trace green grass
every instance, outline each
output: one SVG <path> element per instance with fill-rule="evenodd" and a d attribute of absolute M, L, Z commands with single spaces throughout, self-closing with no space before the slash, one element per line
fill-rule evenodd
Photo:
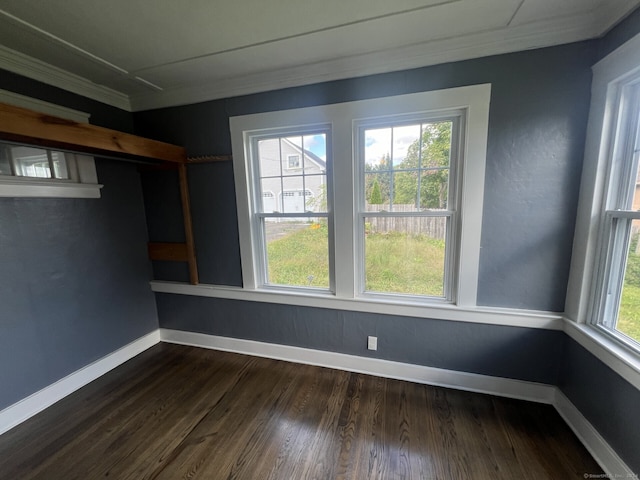
<path fill-rule="evenodd" d="M 618 330 L 639 342 L 640 342 L 640 287 L 628 284 L 625 283 L 622 295 L 617 327 Z"/>
<path fill-rule="evenodd" d="M 630 243 L 622 294 L 620 308 L 618 316 L 617 329 L 640 343 L 640 256 L 636 252 L 636 246 L 639 238 L 635 236 Z"/>
<path fill-rule="evenodd" d="M 443 295 L 444 242 L 421 235 L 408 235 L 397 233 L 368 233 L 366 237 L 366 291 L 437 296 Z M 271 284 L 329 288 L 327 228 L 324 223 L 307 226 L 284 237 L 268 243 L 269 279 Z M 640 342 L 640 255 L 635 254 L 635 244 L 631 245 L 617 327 L 619 331 Z"/>
<path fill-rule="evenodd" d="M 328 234 L 327 225 L 318 223 L 306 227 L 277 240 L 271 241 L 267 246 L 269 283 L 278 285 L 282 285 L 329 288 Z"/>
<path fill-rule="evenodd" d="M 424 235 L 409 235 L 396 232 L 383 234 L 379 233 L 371 233 L 366 236 L 365 246 L 366 258 L 366 274 L 365 283 L 367 291 L 436 296 L 443 296 L 443 286 L 445 245 L 444 241 L 434 239 Z"/>
<path fill-rule="evenodd" d="M 443 295 L 444 242 L 421 235 L 406 235 L 398 233 L 382 234 L 374 234 L 368 233 L 366 239 L 366 289 L 369 291 L 439 296 Z M 269 282 L 273 284 L 329 288 L 327 238 L 327 227 L 323 224 L 314 224 L 279 239 L 270 242 L 267 249 L 269 264 Z"/>

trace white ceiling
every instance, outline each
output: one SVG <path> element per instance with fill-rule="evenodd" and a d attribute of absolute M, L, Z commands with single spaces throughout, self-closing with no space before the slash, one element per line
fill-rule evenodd
<path fill-rule="evenodd" d="M 601 36 L 637 6 L 640 0 L 251 0 L 221 1 L 208 0 L 0 0 L 0 67 L 130 110 L 137 110 L 183 104 L 318 82 L 378 73 L 576 41 Z"/>

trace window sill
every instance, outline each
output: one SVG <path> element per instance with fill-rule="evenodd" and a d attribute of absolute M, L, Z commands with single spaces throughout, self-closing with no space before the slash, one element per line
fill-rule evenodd
<path fill-rule="evenodd" d="M 591 325 L 581 324 L 565 317 L 564 326 L 565 333 L 630 383 L 636 388 L 640 390 L 640 357 Z"/>
<path fill-rule="evenodd" d="M 69 198 L 100 198 L 100 189 L 104 186 L 99 184 L 85 184 L 68 182 L 18 178 L 4 178 L 0 180 L 0 197 L 46 197 Z"/>
<path fill-rule="evenodd" d="M 322 292 L 282 291 L 262 289 L 251 290 L 238 287 L 233 287 L 201 284 L 197 285 L 176 282 L 152 281 L 151 286 L 153 292 L 198 296 L 299 306 L 315 307 L 377 314 L 396 315 L 438 320 L 462 321 L 463 322 L 557 330 L 563 330 L 563 317 L 561 313 L 489 307 L 461 307 L 436 300 L 431 303 L 406 301 L 395 301 L 369 297 L 347 298 L 338 298 L 331 294 Z"/>

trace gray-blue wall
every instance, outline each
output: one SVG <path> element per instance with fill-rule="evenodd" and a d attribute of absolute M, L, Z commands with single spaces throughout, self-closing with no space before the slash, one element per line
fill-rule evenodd
<path fill-rule="evenodd" d="M 569 269 L 590 93 L 590 69 L 595 52 L 593 43 L 584 42 L 560 47 L 504 55 L 386 74 L 289 89 L 186 106 L 142 112 L 135 115 L 136 131 L 143 135 L 186 146 L 189 155 L 231 153 L 228 117 L 237 115 L 485 83 L 492 84 L 478 302 L 482 305 L 556 311 L 563 311 Z M 230 164 L 209 164 L 189 167 L 198 265 L 202 283 L 242 285 L 232 168 Z M 162 198 L 149 192 L 147 214 L 151 226 L 164 222 L 168 231 L 176 231 L 181 222 L 180 216 L 162 207 Z M 184 272 L 171 271 L 172 266 L 156 265 L 157 279 L 185 280 Z M 154 228 L 150 239 L 162 242 L 161 234 Z"/>
<path fill-rule="evenodd" d="M 366 77 L 139 113 L 134 116 L 138 133 L 187 146 L 190 155 L 230 154 L 229 116 L 490 82 L 492 87 L 478 300 L 480 305 L 555 311 L 563 312 L 568 276 L 590 98 L 591 65 L 638 31 L 640 14 L 636 12 L 601 40 Z M 156 295 L 161 327 L 368 356 L 443 368 L 559 385 L 565 394 L 601 432 L 632 468 L 639 472 L 638 449 L 639 414 L 631 407 L 638 404 L 640 392 L 561 332 L 433 320 L 174 295 Z M 190 166 L 191 190 L 199 269 L 203 283 L 242 285 L 232 170 L 230 163 Z M 180 235 L 181 214 L 165 205 L 145 180 L 150 236 Z M 154 265 L 156 278 L 185 281 L 187 272 L 168 264 Z M 379 351 L 374 353 L 367 351 L 364 339 L 371 334 L 379 337 Z M 164 172 L 163 185 L 177 193 L 176 180 Z M 606 385 L 609 393 L 588 394 L 600 385 Z M 614 391 L 616 398 L 613 404 L 603 401 Z M 608 406 L 618 409 L 614 415 L 608 415 Z"/>
<path fill-rule="evenodd" d="M 563 311 L 571 252 L 590 93 L 590 67 L 595 57 L 594 41 L 575 44 L 271 92 L 134 114 L 137 133 L 186 146 L 190 155 L 230 153 L 229 116 L 484 83 L 492 83 L 479 288 L 479 305 Z M 376 357 L 430 366 L 554 384 L 558 382 L 563 333 L 544 330 L 379 315 L 171 295 L 157 295 L 160 326 L 165 327 L 368 356 L 365 344 L 366 335 L 378 335 L 380 344 Z M 189 166 L 189 177 L 200 282 L 223 285 L 242 285 L 232 164 L 228 162 Z M 146 173 L 143 181 L 150 238 L 154 241 L 181 240 L 182 218 L 171 198 L 177 199 L 177 182 L 174 172 Z M 184 265 L 156 262 L 153 269 L 157 279 L 187 281 Z"/>
<path fill-rule="evenodd" d="M 155 301 L 147 283 L 152 275 L 146 249 L 147 235 L 140 177 L 135 164 L 96 159 L 98 179 L 104 186 L 101 199 L 0 198 L 0 410 L 156 329 L 158 325 Z M 0 88 L 20 93 L 92 113 L 92 120 L 105 126 L 129 131 L 133 124 L 129 113 L 41 85 L 5 72 L 0 72 Z"/>

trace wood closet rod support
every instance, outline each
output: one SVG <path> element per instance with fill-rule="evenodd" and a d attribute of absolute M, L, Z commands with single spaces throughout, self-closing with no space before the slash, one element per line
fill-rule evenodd
<path fill-rule="evenodd" d="M 153 159 L 167 162 L 186 163 L 186 150 L 182 147 L 137 136 L 89 124 L 80 123 L 6 104 L 0 103 L 0 139 L 16 142 L 39 145 L 45 147 L 112 157 Z"/>
<path fill-rule="evenodd" d="M 199 279 L 195 251 L 195 242 L 193 233 L 189 191 L 186 165 L 183 163 L 179 165 L 179 181 L 185 233 L 187 260 L 189 271 L 190 283 L 197 286 Z"/>

